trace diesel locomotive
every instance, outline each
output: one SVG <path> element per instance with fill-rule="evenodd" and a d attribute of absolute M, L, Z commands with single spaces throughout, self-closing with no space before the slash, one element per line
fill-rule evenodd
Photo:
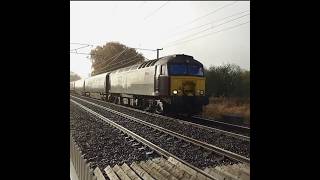
<path fill-rule="evenodd" d="M 166 113 L 197 114 L 201 112 L 204 105 L 208 105 L 208 98 L 205 94 L 205 84 L 204 69 L 202 64 L 191 56 L 182 54 L 176 54 L 153 60 L 146 61 L 142 63 L 123 68 L 76 81 L 70 83 L 70 90 L 82 95 L 101 99 L 109 102 L 113 102 L 118 104 L 130 106 L 149 111 L 161 114 Z"/>

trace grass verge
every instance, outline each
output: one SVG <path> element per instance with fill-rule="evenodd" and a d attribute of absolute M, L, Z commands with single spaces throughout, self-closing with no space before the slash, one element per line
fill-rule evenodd
<path fill-rule="evenodd" d="M 215 118 L 222 119 L 224 115 L 230 115 L 243 117 L 244 121 L 244 123 L 249 124 L 250 124 L 250 98 L 235 98 L 215 97 L 211 97 L 208 105 L 203 108 L 203 113 L 202 115 L 206 117 L 211 117 Z"/>

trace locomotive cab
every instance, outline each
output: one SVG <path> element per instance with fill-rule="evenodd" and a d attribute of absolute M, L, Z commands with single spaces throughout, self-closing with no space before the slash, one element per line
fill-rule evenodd
<path fill-rule="evenodd" d="M 205 80 L 203 66 L 200 62 L 194 60 L 192 56 L 182 55 L 176 55 L 175 58 L 170 59 L 167 63 L 163 65 L 159 69 L 159 73 L 155 75 L 158 76 L 156 84 L 159 86 L 157 90 L 162 94 L 167 93 L 169 98 L 169 103 L 170 110 L 175 112 L 193 114 L 200 113 L 202 110 L 202 106 L 208 104 L 208 99 L 205 95 Z"/>

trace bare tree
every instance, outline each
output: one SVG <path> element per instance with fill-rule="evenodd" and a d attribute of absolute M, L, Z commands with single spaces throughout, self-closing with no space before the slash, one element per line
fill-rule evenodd
<path fill-rule="evenodd" d="M 102 46 L 98 46 L 90 52 L 92 61 L 92 70 L 91 74 L 92 76 L 110 71 L 129 66 L 138 63 L 143 62 L 145 58 L 142 54 L 138 53 L 134 48 L 130 48 L 120 43 L 116 42 L 109 42 Z"/>
<path fill-rule="evenodd" d="M 245 70 L 241 69 L 238 65 L 232 64 L 225 64 L 227 65 L 216 66 L 212 66 L 208 69 L 206 71 L 206 92 L 209 96 L 213 96 L 220 97 L 220 96 L 227 97 L 250 97 L 250 71 Z"/>

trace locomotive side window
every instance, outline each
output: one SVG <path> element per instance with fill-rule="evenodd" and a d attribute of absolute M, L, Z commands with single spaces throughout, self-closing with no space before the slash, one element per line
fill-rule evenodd
<path fill-rule="evenodd" d="M 167 75 L 167 65 L 162 65 L 161 68 L 161 75 Z"/>

